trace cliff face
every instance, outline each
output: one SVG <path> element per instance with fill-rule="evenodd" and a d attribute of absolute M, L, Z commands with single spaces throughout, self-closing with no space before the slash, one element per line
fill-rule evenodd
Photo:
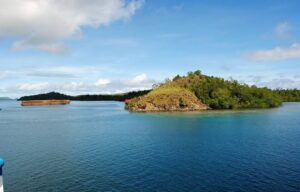
<path fill-rule="evenodd" d="M 70 100 L 28 100 L 26 101 L 22 101 L 21 105 L 24 106 L 33 106 L 48 105 L 65 105 L 70 104 Z"/>
<path fill-rule="evenodd" d="M 158 88 L 157 88 L 152 91 L 148 94 L 144 96 L 133 99 L 126 104 L 126 109 L 136 112 L 158 112 L 179 111 L 195 111 L 206 110 L 209 108 L 201 102 L 194 94 L 186 89 L 177 87 L 169 86 L 163 86 Z"/>

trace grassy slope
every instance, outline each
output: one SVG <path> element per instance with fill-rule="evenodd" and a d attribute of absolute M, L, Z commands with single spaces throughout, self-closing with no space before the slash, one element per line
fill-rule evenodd
<path fill-rule="evenodd" d="M 145 111 L 182 111 L 206 109 L 206 106 L 202 104 L 192 92 L 187 89 L 169 84 L 164 85 L 159 87 L 152 90 L 151 92 L 144 96 L 133 99 L 127 107 L 129 110 L 136 111 L 140 111 L 138 110 Z"/>

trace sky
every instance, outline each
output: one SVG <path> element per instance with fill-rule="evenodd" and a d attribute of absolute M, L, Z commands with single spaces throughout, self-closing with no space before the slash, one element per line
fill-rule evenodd
<path fill-rule="evenodd" d="M 0 97 L 11 97 L 16 98 L 21 96 L 56 91 L 73 95 L 84 94 L 117 93 L 151 88 L 153 84 L 161 82 L 178 74 L 183 75 L 190 71 L 200 70 L 205 74 L 221 77 L 226 79 L 233 78 L 243 83 L 254 84 L 261 87 L 266 86 L 273 89 L 278 88 L 300 88 L 300 0 L 251 0 L 225 0 L 97 0 L 0 0 Z"/>

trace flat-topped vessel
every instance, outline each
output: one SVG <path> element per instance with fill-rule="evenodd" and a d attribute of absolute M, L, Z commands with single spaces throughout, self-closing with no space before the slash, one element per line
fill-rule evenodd
<path fill-rule="evenodd" d="M 24 106 L 36 106 L 51 105 L 65 105 L 70 104 L 70 100 L 25 100 L 21 102 L 21 105 Z"/>

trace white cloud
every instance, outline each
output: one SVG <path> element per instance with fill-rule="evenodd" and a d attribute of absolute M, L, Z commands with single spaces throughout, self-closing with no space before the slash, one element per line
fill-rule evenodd
<path fill-rule="evenodd" d="M 131 84 L 139 84 L 147 81 L 148 79 L 147 75 L 145 74 L 141 74 L 136 76 L 128 82 Z"/>
<path fill-rule="evenodd" d="M 289 47 L 277 47 L 272 49 L 266 50 L 261 50 L 257 51 L 254 53 L 249 55 L 249 58 L 253 60 L 284 60 L 288 59 L 299 58 L 300 56 L 300 44 L 294 43 L 296 44 L 293 44 Z"/>
<path fill-rule="evenodd" d="M 111 81 L 107 79 L 99 79 L 95 84 L 95 86 L 105 86 L 111 83 Z"/>
<path fill-rule="evenodd" d="M 290 33 L 292 28 L 290 24 L 286 22 L 281 22 L 283 23 L 280 23 L 275 27 L 274 32 L 275 36 L 282 39 L 290 38 L 291 36 L 291 34 Z"/>
<path fill-rule="evenodd" d="M 49 89 L 49 84 L 48 82 L 45 82 L 41 83 L 31 83 L 33 84 L 27 83 L 23 84 L 19 86 L 19 90 L 24 91 L 42 91 L 47 89 L 48 87 Z"/>
<path fill-rule="evenodd" d="M 0 0 L 0 37 L 11 37 L 18 40 L 13 44 L 13 48 L 17 49 L 34 48 L 54 53 L 58 53 L 65 52 L 64 40 L 80 36 L 82 27 L 94 27 L 96 28 L 110 23 L 119 20 L 129 19 L 142 5 L 144 1 L 142 0 L 84 0 L 29 0 Z"/>
<path fill-rule="evenodd" d="M 156 81 L 148 78 L 148 76 L 144 73 L 143 73 L 136 76 L 131 79 L 119 81 L 116 87 L 120 87 L 119 88 L 121 91 L 123 89 L 127 91 L 142 90 L 151 89 L 154 83 L 155 85 Z"/>

